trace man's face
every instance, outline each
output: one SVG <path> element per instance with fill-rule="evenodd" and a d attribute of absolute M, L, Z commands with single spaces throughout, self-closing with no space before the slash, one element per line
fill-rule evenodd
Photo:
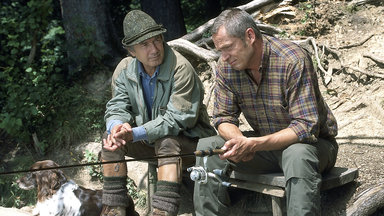
<path fill-rule="evenodd" d="M 147 73 L 151 73 L 154 72 L 156 67 L 160 65 L 163 61 L 164 57 L 164 51 L 163 40 L 161 35 L 159 35 L 148 39 L 140 43 L 133 46 L 133 49 L 130 50 L 131 55 L 132 55 L 138 59 L 143 65 Z"/>
<path fill-rule="evenodd" d="M 228 34 L 224 26 L 221 26 L 217 32 L 217 33 L 212 36 L 213 41 L 217 50 L 221 52 L 221 59 L 231 65 L 231 67 L 237 70 L 241 70 L 248 69 L 250 65 L 250 60 L 253 56 L 254 52 L 253 48 L 247 39 L 243 41 L 239 38 L 231 36 Z"/>

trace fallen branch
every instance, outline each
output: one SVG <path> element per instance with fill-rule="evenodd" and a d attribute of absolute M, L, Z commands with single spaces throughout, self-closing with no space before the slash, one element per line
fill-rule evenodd
<path fill-rule="evenodd" d="M 369 4 L 378 3 L 383 0 L 353 0 L 355 1 L 350 1 L 352 2 L 348 3 L 348 6 L 354 6 L 352 7 L 360 6 L 365 4 Z"/>
<path fill-rule="evenodd" d="M 283 7 L 279 7 L 271 11 L 266 13 L 266 14 L 261 17 L 262 20 L 270 20 L 277 16 L 281 15 L 287 17 L 295 17 L 296 14 L 292 8 L 294 8 L 291 6 L 287 6 Z"/>
<path fill-rule="evenodd" d="M 259 23 L 258 25 L 257 23 L 257 25 L 260 30 L 261 31 L 271 35 L 276 34 L 278 34 L 283 33 L 283 29 L 282 31 L 281 29 L 270 25 L 264 24 Z"/>
<path fill-rule="evenodd" d="M 384 67 L 384 60 L 377 58 L 369 54 L 365 54 L 362 56 L 368 58 L 372 60 L 380 67 Z"/>
<path fill-rule="evenodd" d="M 383 79 L 384 79 L 384 74 L 376 73 L 372 73 L 364 71 L 361 69 L 356 67 L 350 66 L 342 66 L 342 67 L 351 69 L 352 70 L 356 71 L 369 76 L 378 78 Z"/>
<path fill-rule="evenodd" d="M 340 61 L 341 52 L 340 54 L 340 52 L 329 47 L 324 45 L 319 45 L 319 48 L 321 48 L 325 51 L 325 55 L 326 54 L 330 53 L 335 59 Z"/>
<path fill-rule="evenodd" d="M 251 13 L 264 6 L 270 4 L 274 3 L 281 2 L 281 0 L 255 0 L 241 6 L 236 7 L 238 8 L 247 11 L 249 13 Z"/>
<path fill-rule="evenodd" d="M 340 47 L 337 49 L 346 49 L 355 47 L 360 46 L 364 44 L 366 42 L 375 35 L 373 34 L 370 35 L 362 41 L 358 43 L 353 44 Z"/>
<path fill-rule="evenodd" d="M 39 148 L 40 143 L 39 141 L 36 133 L 33 133 L 32 135 L 33 141 L 33 145 L 36 152 L 40 157 L 41 155 L 42 157 L 43 153 L 40 147 Z"/>
<path fill-rule="evenodd" d="M 322 71 L 324 75 L 323 80 L 325 85 L 328 85 L 332 79 L 332 71 L 326 71 L 323 67 L 321 63 L 321 61 L 319 57 L 318 50 L 315 39 L 313 37 L 309 37 L 305 40 L 299 41 L 292 41 L 300 45 L 305 44 L 311 43 L 314 51 L 314 55 L 316 59 L 318 68 Z"/>

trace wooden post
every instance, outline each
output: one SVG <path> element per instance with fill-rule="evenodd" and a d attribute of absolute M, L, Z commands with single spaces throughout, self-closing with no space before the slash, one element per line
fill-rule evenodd
<path fill-rule="evenodd" d="M 283 198 L 278 197 L 274 196 L 271 196 L 272 202 L 272 210 L 273 216 L 283 216 Z"/>
<path fill-rule="evenodd" d="M 152 197 L 155 192 L 156 192 L 157 176 L 157 165 L 149 163 L 148 164 L 148 191 L 147 196 L 148 210 L 151 214 L 153 210 L 152 207 Z"/>

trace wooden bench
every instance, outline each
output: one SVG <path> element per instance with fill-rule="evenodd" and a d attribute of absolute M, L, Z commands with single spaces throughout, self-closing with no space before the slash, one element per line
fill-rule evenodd
<path fill-rule="evenodd" d="M 257 192 L 271 196 L 272 200 L 272 212 L 274 216 L 283 216 L 283 202 L 285 194 L 285 186 L 286 182 L 283 173 L 259 174 L 248 174 L 233 172 L 232 173 L 228 182 L 231 183 L 231 187 L 235 187 Z M 354 168 L 350 168 L 334 167 L 331 171 L 324 175 L 322 181 L 321 190 L 326 190 L 338 187 L 350 182 L 354 181 L 358 176 L 358 169 Z"/>

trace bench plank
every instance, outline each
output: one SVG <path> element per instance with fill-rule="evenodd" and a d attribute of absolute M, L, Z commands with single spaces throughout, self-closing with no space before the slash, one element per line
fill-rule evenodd
<path fill-rule="evenodd" d="M 328 190 L 348 183 L 353 181 L 358 178 L 358 169 L 356 168 L 352 168 L 334 167 L 331 171 L 323 176 L 321 190 Z"/>
<path fill-rule="evenodd" d="M 230 182 L 235 184 L 236 180 L 241 180 L 247 182 L 247 184 L 241 184 L 244 185 L 250 185 L 255 183 L 263 185 L 278 187 L 285 188 L 286 182 L 283 173 L 254 174 L 249 174 L 236 172 L 232 172 L 230 178 Z M 334 167 L 331 171 L 323 175 L 322 185 L 321 189 L 326 190 L 340 186 L 353 181 L 358 177 L 358 168 L 352 168 Z"/>
<path fill-rule="evenodd" d="M 269 185 L 265 184 L 263 184 L 247 181 L 235 179 L 229 179 L 230 184 L 231 182 L 231 187 L 240 188 L 249 190 L 265 194 L 277 197 L 281 197 L 282 199 L 285 195 L 285 192 L 283 188 Z"/>

